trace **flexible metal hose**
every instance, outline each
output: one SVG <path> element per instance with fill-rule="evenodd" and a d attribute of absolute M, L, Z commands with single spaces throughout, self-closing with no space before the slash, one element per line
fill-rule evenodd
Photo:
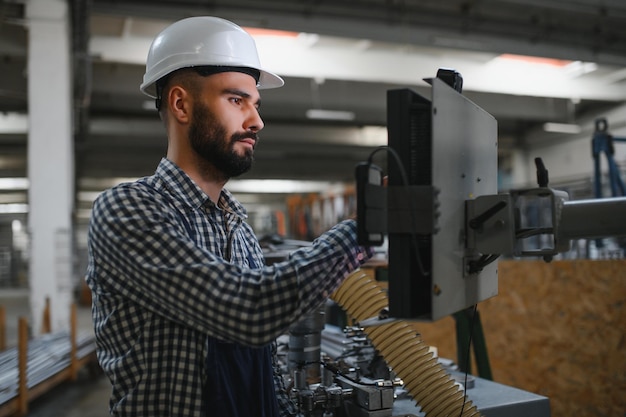
<path fill-rule="evenodd" d="M 474 417 L 482 416 L 476 406 L 467 398 L 451 376 L 447 373 L 427 346 L 421 339 L 409 322 L 400 320 L 363 328 L 374 346 L 397 375 L 403 380 L 405 387 L 427 417 L 451 416 Z M 381 311 L 388 307 L 387 291 L 376 281 L 362 271 L 356 271 L 350 275 L 330 297 L 346 311 L 349 316 L 358 322 L 378 316 Z"/>

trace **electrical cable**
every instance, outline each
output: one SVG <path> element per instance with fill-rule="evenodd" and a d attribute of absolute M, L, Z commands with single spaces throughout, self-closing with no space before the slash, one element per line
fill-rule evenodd
<path fill-rule="evenodd" d="M 554 234 L 554 227 L 543 227 L 541 228 L 530 228 L 520 229 L 516 231 L 515 237 L 518 239 L 522 239 L 530 237 L 539 235 Z"/>
<path fill-rule="evenodd" d="M 470 359 L 470 355 L 472 343 L 472 339 L 474 331 L 474 325 L 476 321 L 477 309 L 477 304 L 474 304 L 472 311 L 472 319 L 470 325 L 470 330 L 467 349 L 466 358 L 466 366 L 464 380 L 464 398 L 467 398 L 467 380 L 468 376 Z M 465 403 L 465 401 L 459 415 L 462 416 L 463 414 L 463 410 Z"/>
<path fill-rule="evenodd" d="M 486 266 L 497 260 L 501 256 L 498 254 L 484 254 L 477 260 L 473 260 L 469 262 L 469 273 L 475 273 L 480 272 Z"/>
<path fill-rule="evenodd" d="M 400 172 L 402 183 L 406 190 L 409 196 L 409 186 L 410 186 L 407 173 L 403 164 L 399 156 L 395 150 L 388 146 L 379 146 L 371 152 L 368 158 L 368 164 L 373 165 L 373 158 L 375 154 L 381 151 L 386 151 L 392 156 Z M 411 239 L 415 252 L 417 263 L 420 271 L 423 276 L 429 276 L 431 272 L 425 270 L 419 251 L 419 244 L 417 240 L 417 233 L 411 233 Z M 415 209 L 413 200 L 409 197 L 408 200 L 412 230 L 416 230 L 417 221 L 415 217 Z"/>
<path fill-rule="evenodd" d="M 365 386 L 371 386 L 376 387 L 380 385 L 376 382 L 366 382 L 349 376 L 336 367 L 324 362 L 320 362 L 321 366 L 331 371 L 335 375 L 340 376 L 352 382 Z"/>

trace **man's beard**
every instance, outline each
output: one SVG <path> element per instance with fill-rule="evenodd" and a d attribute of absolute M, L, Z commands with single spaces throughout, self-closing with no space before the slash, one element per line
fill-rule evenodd
<path fill-rule="evenodd" d="M 241 175 L 249 170 L 254 159 L 253 150 L 246 148 L 244 155 L 240 155 L 233 149 L 238 140 L 251 137 L 258 144 L 258 135 L 253 132 L 234 133 L 228 139 L 226 129 L 205 104 L 197 103 L 194 107 L 191 124 L 189 130 L 189 138 L 192 148 L 203 160 L 214 168 L 214 174 L 222 176 L 224 180 Z M 206 169 L 212 169 L 208 165 Z"/>

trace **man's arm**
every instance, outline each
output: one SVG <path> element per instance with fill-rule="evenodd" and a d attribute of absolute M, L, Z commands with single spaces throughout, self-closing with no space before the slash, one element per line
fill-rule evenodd
<path fill-rule="evenodd" d="M 94 271 L 90 280 L 96 280 L 99 290 L 117 294 L 148 310 L 212 336 L 247 345 L 258 346 L 266 345 L 285 332 L 289 325 L 321 304 L 339 285 L 345 277 L 369 258 L 371 252 L 362 250 L 356 243 L 356 226 L 353 221 L 343 222 L 324 234 L 310 246 L 293 252 L 288 260 L 264 268 L 248 269 L 225 261 L 208 250 L 198 247 L 175 218 L 145 189 L 128 185 L 105 193 L 95 202 L 90 230 L 90 249 Z"/>

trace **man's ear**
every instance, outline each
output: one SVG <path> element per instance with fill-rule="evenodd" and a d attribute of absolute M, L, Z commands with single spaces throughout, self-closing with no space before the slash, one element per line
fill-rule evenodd
<path fill-rule="evenodd" d="M 167 101 L 169 111 L 178 122 L 184 124 L 189 122 L 191 111 L 191 97 L 185 89 L 178 85 L 174 85 L 168 90 Z"/>

